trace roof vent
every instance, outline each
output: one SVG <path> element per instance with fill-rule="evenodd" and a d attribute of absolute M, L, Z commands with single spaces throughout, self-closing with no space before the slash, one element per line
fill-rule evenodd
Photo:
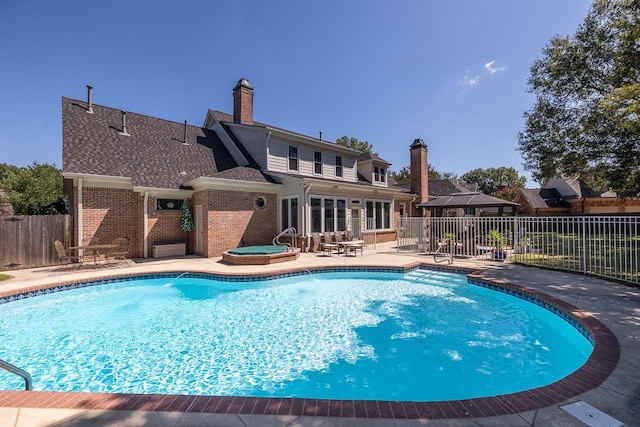
<path fill-rule="evenodd" d="M 127 132 L 126 123 L 126 111 L 121 111 L 122 115 L 122 129 L 120 133 L 122 135 L 128 136 L 131 135 Z"/>
<path fill-rule="evenodd" d="M 188 145 L 187 138 L 187 120 L 185 120 L 184 123 L 184 130 L 183 139 L 182 143 L 185 145 Z"/>
<path fill-rule="evenodd" d="M 86 112 L 90 114 L 93 114 L 92 101 L 92 92 L 93 86 L 91 85 L 86 85 L 87 89 L 87 94 L 88 100 L 87 102 L 88 104 Z"/>

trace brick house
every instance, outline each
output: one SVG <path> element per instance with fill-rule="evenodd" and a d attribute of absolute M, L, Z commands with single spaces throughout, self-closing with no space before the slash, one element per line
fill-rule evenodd
<path fill-rule="evenodd" d="M 584 182 L 579 180 L 559 177 L 555 177 L 545 182 L 541 189 L 522 189 L 514 201 L 520 204 L 518 211 L 519 215 L 543 216 L 564 215 L 602 215 L 635 214 L 640 213 L 640 197 L 634 197 L 620 198 L 613 192 L 595 189 Z"/>
<path fill-rule="evenodd" d="M 131 239 L 130 257 L 151 257 L 155 245 L 180 242 L 187 243 L 186 252 L 208 257 L 218 257 L 227 249 L 243 246 L 267 244 L 282 230 L 294 226 L 300 236 L 298 245 L 305 248 L 310 233 L 348 229 L 365 238 L 375 230 L 377 242 L 396 239 L 394 225 L 400 216 L 412 216 L 420 211 L 413 206 L 428 199 L 427 164 L 427 146 L 419 139 L 409 147 L 414 176 L 409 190 L 389 182 L 389 163 L 372 153 L 363 153 L 312 137 L 254 121 L 253 116 L 254 89 L 247 79 L 240 79 L 233 90 L 233 115 L 209 109 L 202 127 L 152 117 L 94 104 L 90 85 L 86 102 L 62 97 L 63 145 L 63 175 L 74 221 L 74 243 L 82 244 L 97 236 L 102 242 L 125 236 Z M 195 229 L 189 232 L 181 231 L 181 205 L 186 199 L 193 214 Z"/>

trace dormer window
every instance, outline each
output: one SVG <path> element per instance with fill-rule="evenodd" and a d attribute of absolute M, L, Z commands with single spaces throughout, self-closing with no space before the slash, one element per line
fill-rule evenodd
<path fill-rule="evenodd" d="M 288 151 L 288 166 L 289 170 L 296 171 L 300 170 L 298 165 L 299 163 L 298 156 L 298 148 L 295 146 L 289 146 Z"/>
<path fill-rule="evenodd" d="M 386 172 L 385 168 L 381 168 L 376 166 L 375 168 L 374 166 L 374 181 L 384 183 L 386 180 Z"/>
<path fill-rule="evenodd" d="M 322 153 L 318 151 L 314 151 L 314 173 L 320 175 L 322 175 Z"/>
<path fill-rule="evenodd" d="M 340 156 L 336 156 L 335 159 L 335 176 L 337 177 L 341 177 L 343 176 L 342 157 Z"/>

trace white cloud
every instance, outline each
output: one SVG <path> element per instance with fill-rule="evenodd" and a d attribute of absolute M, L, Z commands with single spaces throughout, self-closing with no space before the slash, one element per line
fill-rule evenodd
<path fill-rule="evenodd" d="M 478 75 L 472 76 L 470 72 L 466 71 L 464 76 L 459 82 L 461 85 L 466 86 L 474 86 L 478 83 L 480 78 Z"/>
<path fill-rule="evenodd" d="M 485 70 L 490 74 L 494 74 L 497 72 L 502 72 L 506 70 L 506 66 L 495 66 L 495 61 L 490 61 L 484 65 Z"/>

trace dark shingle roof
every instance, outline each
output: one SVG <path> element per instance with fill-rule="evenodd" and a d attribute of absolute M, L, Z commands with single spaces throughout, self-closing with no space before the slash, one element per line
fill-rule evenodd
<path fill-rule="evenodd" d="M 421 207 L 426 207 L 430 208 L 441 207 L 451 208 L 474 207 L 505 206 L 516 206 L 519 204 L 477 192 L 467 192 L 465 193 L 457 193 L 437 198 L 428 202 L 421 203 L 416 206 Z"/>
<path fill-rule="evenodd" d="M 547 208 L 570 208 L 571 206 L 568 202 L 564 200 L 558 191 L 554 188 L 550 188 L 548 189 L 522 189 L 521 193 L 528 203 L 530 207 L 534 209 Z"/>
<path fill-rule="evenodd" d="M 127 136 L 121 134 L 122 122 L 122 112 L 116 109 L 93 104 L 93 114 L 86 113 L 86 102 L 62 98 L 63 135 L 63 155 L 62 170 L 66 173 L 78 173 L 131 178 L 134 186 L 177 189 L 185 182 L 200 177 L 214 177 L 224 173 L 224 178 L 246 180 L 256 182 L 274 182 L 270 177 L 255 169 L 250 172 L 246 168 L 240 168 L 214 132 L 200 127 L 187 126 L 187 144 L 183 144 L 184 124 L 128 112 L 126 116 Z"/>
<path fill-rule="evenodd" d="M 429 180 L 428 185 L 429 185 L 428 190 L 430 196 L 440 197 L 450 195 L 454 193 L 468 192 L 469 190 L 461 185 L 457 184 L 450 179 L 441 179 L 437 180 Z"/>

